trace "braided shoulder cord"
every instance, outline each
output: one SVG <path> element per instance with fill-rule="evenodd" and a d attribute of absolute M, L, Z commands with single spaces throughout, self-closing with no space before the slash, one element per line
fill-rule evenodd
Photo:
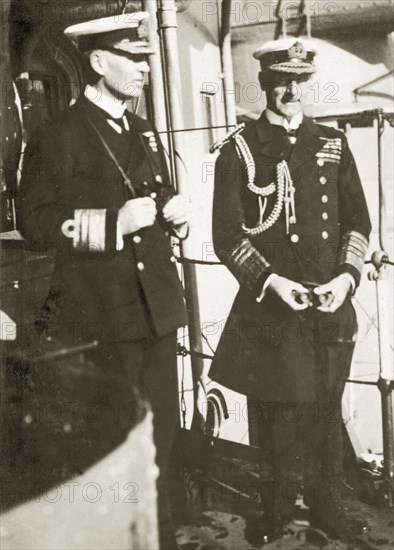
<path fill-rule="evenodd" d="M 274 207 L 271 213 L 264 222 L 262 219 L 266 206 L 267 197 L 276 191 L 276 186 L 274 182 L 267 186 L 262 188 L 255 185 L 256 169 L 254 160 L 250 150 L 244 138 L 238 133 L 234 138 L 238 155 L 245 165 L 247 173 L 248 187 L 251 191 L 259 196 L 260 216 L 259 223 L 253 228 L 247 228 L 244 222 L 242 225 L 243 230 L 247 235 L 255 236 L 262 233 L 274 225 L 279 218 L 283 208 L 285 189 L 285 179 L 283 171 L 285 166 L 287 167 L 286 161 L 283 161 L 277 165 L 277 179 L 278 183 L 277 194 L 277 199 Z M 264 197 L 264 205 L 262 202 L 262 197 Z"/>

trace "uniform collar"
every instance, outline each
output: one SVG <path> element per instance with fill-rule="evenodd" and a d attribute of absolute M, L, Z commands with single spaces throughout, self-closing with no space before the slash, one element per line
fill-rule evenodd
<path fill-rule="evenodd" d="M 272 141 L 273 137 L 272 132 L 272 124 L 268 120 L 266 113 L 268 111 L 264 111 L 260 118 L 256 121 L 255 125 L 257 132 L 259 142 L 263 144 Z M 300 133 L 297 140 L 298 142 L 301 134 L 307 135 L 308 134 L 313 134 L 317 136 L 319 135 L 319 133 L 317 125 L 313 123 L 313 121 L 303 114 L 301 123 L 299 127 Z"/>
<path fill-rule="evenodd" d="M 84 96 L 91 102 L 98 107 L 105 111 L 109 115 L 113 118 L 121 118 L 125 113 L 127 106 L 125 102 L 123 103 L 115 98 L 111 98 L 103 95 L 98 88 L 94 87 L 96 86 L 87 85 L 84 91 Z"/>
<path fill-rule="evenodd" d="M 104 110 L 100 104 L 92 99 L 89 100 L 83 92 L 77 100 L 74 106 L 81 111 L 82 119 L 83 120 L 89 112 L 94 119 L 95 115 L 94 113 L 98 110 L 103 117 L 112 117 L 109 112 Z M 145 138 L 145 134 L 150 133 L 146 138 L 147 140 L 152 133 L 152 129 L 148 121 L 133 113 L 132 113 L 127 109 L 124 110 L 124 117 L 126 118 L 130 128 L 139 133 Z M 88 124 L 86 126 L 89 133 L 91 133 L 91 129 Z M 92 135 L 92 136 L 96 142 L 96 136 Z M 121 118 L 122 112 L 119 117 L 113 117 L 116 118 Z"/>
<path fill-rule="evenodd" d="M 280 115 L 267 108 L 264 113 L 266 117 L 270 124 L 284 127 L 287 130 L 291 129 L 292 130 L 297 130 L 302 123 L 303 119 L 303 115 L 302 111 L 296 115 L 289 121 L 284 117 Z"/>
<path fill-rule="evenodd" d="M 321 142 L 319 138 L 319 127 L 310 119 L 306 116 L 303 116 L 296 142 L 293 148 L 289 162 L 290 170 L 294 169 L 295 166 L 299 166 L 312 158 L 321 147 Z M 257 147 L 260 154 L 273 159 L 281 160 L 280 152 L 280 148 L 273 136 L 273 127 L 266 116 L 266 110 L 255 124 L 258 139 L 258 143 Z"/>
<path fill-rule="evenodd" d="M 125 109 L 124 116 L 134 131 L 133 134 L 135 138 L 135 131 L 138 135 L 137 137 L 143 145 L 144 151 L 143 157 L 145 162 L 148 162 L 151 171 L 155 170 L 155 174 L 161 175 L 161 170 L 159 149 L 154 132 L 148 121 Z M 81 120 L 85 128 L 90 143 L 101 155 L 105 155 L 112 164 L 113 162 L 105 148 L 87 119 L 91 118 L 94 122 L 97 110 L 104 112 L 101 105 L 94 101 L 89 100 L 84 93 L 77 100 L 74 108 L 79 110 L 80 115 L 79 120 Z M 131 131 L 128 135 L 132 135 Z"/>

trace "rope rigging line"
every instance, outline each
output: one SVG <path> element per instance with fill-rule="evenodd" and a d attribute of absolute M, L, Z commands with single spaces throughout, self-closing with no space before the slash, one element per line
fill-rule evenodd
<path fill-rule="evenodd" d="M 215 353 L 214 350 L 211 345 L 206 335 L 202 332 L 201 334 L 204 341 L 205 341 L 211 352 L 213 354 Z"/>
<path fill-rule="evenodd" d="M 177 262 L 181 264 L 192 263 L 190 264 L 203 265 L 217 265 L 224 266 L 223 262 L 213 261 L 209 261 L 196 259 L 181 257 L 177 257 Z M 382 259 L 382 263 L 388 265 L 393 266 L 394 262 L 391 261 L 387 259 Z M 372 260 L 368 260 L 364 262 L 365 265 L 372 264 Z"/>
<path fill-rule="evenodd" d="M 199 127 L 191 128 L 187 128 L 175 130 L 164 130 L 156 132 L 160 135 L 161 134 L 169 135 L 172 134 L 185 132 L 202 131 L 210 130 L 215 129 L 225 129 L 229 128 L 225 125 L 212 125 L 214 126 Z"/>
<path fill-rule="evenodd" d="M 169 135 L 177 133 L 199 131 L 207 131 L 215 129 L 223 129 L 228 130 L 228 125 L 210 125 L 212 126 L 199 127 L 195 127 L 172 130 L 171 129 L 158 131 L 158 134 Z M 386 113 L 382 113 L 382 118 L 390 124 L 390 126 L 394 127 L 394 123 L 392 119 Z M 376 116 L 377 113 L 374 111 L 364 111 L 356 114 L 367 116 Z M 338 119 L 345 118 L 354 117 L 356 113 L 346 114 L 337 116 Z M 314 120 L 320 120 L 326 118 L 333 118 L 330 116 L 323 116 L 321 117 L 314 117 Z"/>
<path fill-rule="evenodd" d="M 209 359 L 211 360 L 215 357 L 212 355 L 210 355 L 195 351 L 188 350 L 185 346 L 183 346 L 178 343 L 177 351 L 177 355 L 181 356 L 182 357 L 186 357 L 187 355 L 192 356 L 193 356 L 204 359 Z"/>
<path fill-rule="evenodd" d="M 213 261 L 207 261 L 203 260 L 193 259 L 182 257 L 177 257 L 177 262 L 181 264 L 192 263 L 190 264 L 205 265 L 218 265 L 222 266 L 225 265 L 221 262 Z"/>
<path fill-rule="evenodd" d="M 394 262 L 386 258 L 382 258 L 381 263 L 384 264 L 392 266 L 394 266 Z M 374 263 L 370 260 L 364 262 L 365 265 L 369 264 L 373 264 Z"/>
<path fill-rule="evenodd" d="M 213 360 L 215 356 L 206 354 L 199 352 L 189 350 L 184 346 L 178 344 L 177 353 L 180 357 L 193 356 L 200 358 Z M 348 379 L 345 382 L 354 384 L 363 385 L 377 386 L 378 382 L 365 381 Z"/>

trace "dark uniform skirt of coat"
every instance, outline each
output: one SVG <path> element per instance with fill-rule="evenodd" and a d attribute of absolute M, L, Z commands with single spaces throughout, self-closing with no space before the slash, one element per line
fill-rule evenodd
<path fill-rule="evenodd" d="M 302 283 L 323 284 L 342 273 L 350 273 L 358 286 L 370 229 L 370 222 L 363 192 L 355 164 L 344 135 L 335 129 L 318 125 L 304 117 L 294 148 L 280 129 L 270 125 L 264 114 L 259 121 L 251 125 L 242 133 L 256 164 L 255 186 L 264 187 L 276 181 L 277 164 L 286 159 L 295 187 L 296 223 L 292 224 L 287 235 L 284 210 L 274 225 L 256 236 L 249 236 L 243 229 L 243 222 L 248 228 L 256 225 L 259 213 L 257 196 L 248 188 L 247 171 L 238 156 L 233 142 L 224 146 L 216 164 L 213 227 L 214 246 L 218 256 L 239 281 L 240 287 L 221 337 L 209 374 L 212 379 L 238 392 L 257 396 L 267 402 L 326 403 L 340 400 L 350 367 L 357 329 L 356 319 L 350 296 L 334 314 L 320 312 L 315 307 L 297 313 L 269 290 L 260 303 L 257 299 L 269 274 L 274 273 Z M 276 194 L 268 197 L 266 218 L 274 207 Z"/>

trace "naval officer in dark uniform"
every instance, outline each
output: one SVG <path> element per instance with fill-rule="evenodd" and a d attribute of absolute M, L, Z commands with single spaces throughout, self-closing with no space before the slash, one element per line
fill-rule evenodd
<path fill-rule="evenodd" d="M 237 279 L 240 287 L 219 343 L 209 376 L 233 390 L 248 394 L 253 404 L 251 422 L 259 422 L 260 433 L 269 424 L 273 443 L 272 456 L 274 485 L 262 488 L 262 498 L 268 501 L 262 533 L 274 538 L 280 535 L 282 526 L 293 517 L 295 499 L 301 491 L 318 525 L 344 539 L 364 527 L 353 520 L 347 512 L 341 493 L 343 474 L 341 399 L 350 368 L 357 330 L 356 316 L 350 299 L 359 284 L 371 228 L 366 202 L 355 163 L 344 134 L 338 130 L 317 124 L 303 114 L 310 77 L 315 71 L 315 51 L 306 40 L 284 39 L 266 44 L 253 54 L 261 63 L 260 82 L 267 99 L 267 107 L 259 120 L 225 140 L 216 164 L 213 216 L 213 236 L 216 253 Z M 299 487 L 291 473 L 302 452 L 304 463 L 304 488 Z M 263 448 L 268 445 L 261 434 Z"/>
<path fill-rule="evenodd" d="M 150 403 L 154 414 L 154 437 L 160 474 L 158 482 L 159 531 L 161 548 L 175 548 L 175 539 L 170 515 L 166 483 L 167 468 L 178 418 L 178 397 L 176 355 L 177 328 L 187 323 L 183 294 L 170 244 L 171 235 L 183 238 L 187 232 L 187 212 L 185 199 L 177 195 L 170 183 L 162 146 L 155 130 L 148 121 L 126 111 L 126 101 L 140 96 L 148 70 L 147 57 L 152 53 L 147 40 L 148 14 L 140 12 L 73 25 L 64 31 L 84 54 L 89 84 L 76 103 L 37 131 L 26 148 L 19 200 L 19 216 L 22 236 L 39 247 L 56 248 L 56 263 L 46 308 L 51 314 L 50 329 L 66 346 L 99 340 L 101 366 L 122 381 L 122 387 L 136 388 Z"/>

